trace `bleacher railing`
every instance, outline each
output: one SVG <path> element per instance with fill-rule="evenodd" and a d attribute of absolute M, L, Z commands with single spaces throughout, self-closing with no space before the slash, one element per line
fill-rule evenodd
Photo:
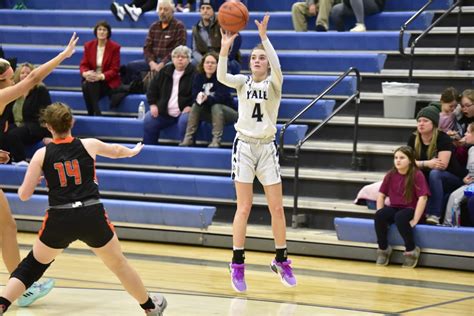
<path fill-rule="evenodd" d="M 457 24 L 457 33 L 456 38 L 455 57 L 454 63 L 457 67 L 459 59 L 460 34 L 461 24 L 462 5 L 465 0 L 458 0 L 449 8 L 425 30 L 415 39 L 411 42 L 410 53 L 407 57 L 403 43 L 404 34 L 408 26 L 423 12 L 429 7 L 434 0 L 430 0 L 403 24 L 400 30 L 399 39 L 399 51 L 402 56 L 409 58 L 409 69 L 408 82 L 412 82 L 413 77 L 414 59 L 414 55 L 415 49 L 419 41 L 422 39 L 436 26 L 457 7 L 459 7 L 458 11 Z"/>
<path fill-rule="evenodd" d="M 292 227 L 296 228 L 307 222 L 305 214 L 298 214 L 299 180 L 299 164 L 300 150 L 303 144 L 322 128 L 349 103 L 355 100 L 354 130 L 353 141 L 353 148 L 351 164 L 352 169 L 359 169 L 359 160 L 357 155 L 358 130 L 360 95 L 360 86 L 361 78 L 359 70 L 357 68 L 351 67 L 336 80 L 317 97 L 313 100 L 302 110 L 286 123 L 281 129 L 279 137 L 279 151 L 281 159 L 292 160 L 294 161 L 295 169 L 293 185 L 294 185 L 294 201 L 292 217 Z M 346 77 L 352 72 L 354 72 L 356 77 L 356 92 L 350 96 L 340 105 L 326 118 L 309 132 L 307 134 L 303 139 L 299 140 L 295 147 L 295 151 L 294 155 L 288 155 L 285 153 L 284 142 L 284 138 L 287 128 L 297 120 L 320 100 L 323 98 Z"/>

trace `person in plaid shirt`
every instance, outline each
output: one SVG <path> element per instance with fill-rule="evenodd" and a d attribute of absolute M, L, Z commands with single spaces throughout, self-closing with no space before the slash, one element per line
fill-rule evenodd
<path fill-rule="evenodd" d="M 144 61 L 141 60 L 133 61 L 127 64 L 125 77 L 123 81 L 127 83 L 139 78 L 142 74 L 142 72 L 153 71 L 157 72 L 163 68 L 167 63 L 171 61 L 171 53 L 174 48 L 181 45 L 186 45 L 186 31 L 184 23 L 174 17 L 175 6 L 173 0 L 160 0 L 158 3 L 157 12 L 159 20 L 151 25 L 144 45 Z"/>

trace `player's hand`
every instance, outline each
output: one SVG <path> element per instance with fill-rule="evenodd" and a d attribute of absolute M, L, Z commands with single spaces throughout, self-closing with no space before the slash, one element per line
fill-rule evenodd
<path fill-rule="evenodd" d="M 225 47 L 225 48 L 229 49 L 233 43 L 235 39 L 238 35 L 238 33 L 234 33 L 229 31 L 226 31 L 221 28 L 220 30 L 221 34 L 221 47 Z"/>
<path fill-rule="evenodd" d="M 140 142 L 139 143 L 138 142 L 132 150 L 131 148 L 131 152 L 132 152 L 130 156 L 128 157 L 132 157 L 136 155 L 141 152 L 142 148 L 143 150 L 144 144 Z"/>
<path fill-rule="evenodd" d="M 67 58 L 71 57 L 74 54 L 76 45 L 79 38 L 77 36 L 75 32 L 74 32 L 69 42 L 67 47 L 63 50 L 62 54 Z"/>
<path fill-rule="evenodd" d="M 256 24 L 262 41 L 266 39 L 267 39 L 267 34 L 266 36 L 268 23 L 270 16 L 268 12 L 266 13 L 265 14 L 263 19 L 260 23 L 258 20 L 255 20 L 255 24 Z"/>

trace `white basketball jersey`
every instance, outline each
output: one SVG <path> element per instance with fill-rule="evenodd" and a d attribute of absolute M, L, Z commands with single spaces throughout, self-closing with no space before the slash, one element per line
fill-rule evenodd
<path fill-rule="evenodd" d="M 271 68 L 271 75 L 264 80 L 256 83 L 251 76 L 239 75 L 232 75 L 227 73 L 227 57 L 219 56 L 217 72 L 217 77 L 220 82 L 232 88 L 236 89 L 238 97 L 238 110 L 239 116 L 235 127 L 238 133 L 253 138 L 274 138 L 277 130 L 276 125 L 281 98 L 282 90 L 283 77 L 278 57 L 273 47 L 268 39 L 262 42 Z"/>

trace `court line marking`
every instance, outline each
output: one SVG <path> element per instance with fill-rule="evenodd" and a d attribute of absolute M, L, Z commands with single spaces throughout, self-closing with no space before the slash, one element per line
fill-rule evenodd
<path fill-rule="evenodd" d="M 372 283 L 413 287 L 434 289 L 439 290 L 445 290 L 457 292 L 474 293 L 474 286 L 470 285 L 456 284 L 430 281 L 414 280 L 397 278 L 361 275 L 350 273 L 314 270 L 297 268 L 295 270 L 297 275 L 302 275 L 316 277 L 321 277 L 341 280 L 345 280 Z M 128 258 L 137 260 L 158 261 L 169 263 L 186 264 L 199 266 L 218 267 L 225 269 L 228 267 L 228 262 L 205 259 L 198 259 L 159 255 L 124 252 L 124 255 Z M 263 272 L 270 271 L 269 265 L 253 264 L 246 264 L 246 269 L 254 271 Z M 64 252 L 74 254 L 95 256 L 89 249 L 71 248 L 67 248 Z"/>
<path fill-rule="evenodd" d="M 400 279 L 384 277 L 379 277 L 346 273 L 314 270 L 306 269 L 297 269 L 299 275 L 305 275 L 355 281 L 407 286 L 435 289 L 450 290 L 460 292 L 474 292 L 474 286 L 463 285 L 438 282 Z M 233 298 L 244 298 L 248 300 L 264 302 L 293 304 L 312 307 L 363 312 L 368 312 L 376 314 L 398 315 L 398 313 L 377 310 L 361 309 L 346 307 L 295 302 L 279 300 L 254 298 L 250 296 L 235 296 L 223 294 L 209 293 L 201 291 L 183 291 L 175 288 L 147 287 L 152 291 L 156 291 L 178 295 L 191 295 L 208 297 Z M 201 266 L 219 267 L 226 268 L 228 263 L 223 261 L 200 259 L 147 254 L 141 254 L 130 252 L 124 252 L 127 258 L 136 260 L 153 261 L 160 261 L 170 263 L 185 264 Z M 67 248 L 63 251 L 68 254 L 72 254 L 88 256 L 95 256 L 93 252 L 87 248 Z M 98 284 L 121 286 L 120 283 L 79 280 L 68 278 L 55 278 L 59 280 L 64 280 L 95 283 Z M 269 271 L 267 265 L 251 264 L 245 266 L 254 271 Z M 407 311 L 430 308 L 431 305 L 411 309 Z M 31 246 L 23 244 L 19 247 L 31 249 Z M 431 306 L 448 304 L 451 302 L 442 302 Z M 471 297 L 459 299 L 460 301 L 471 298 Z M 120 291 L 122 289 L 107 289 Z"/>
<path fill-rule="evenodd" d="M 452 300 L 444 302 L 437 303 L 410 309 L 409 309 L 397 312 L 401 314 L 403 313 L 406 313 L 414 311 L 429 309 L 429 308 L 441 306 L 450 304 L 460 302 L 467 300 L 474 299 L 474 296 L 469 296 L 471 297 L 468 297 L 457 299 Z"/>

